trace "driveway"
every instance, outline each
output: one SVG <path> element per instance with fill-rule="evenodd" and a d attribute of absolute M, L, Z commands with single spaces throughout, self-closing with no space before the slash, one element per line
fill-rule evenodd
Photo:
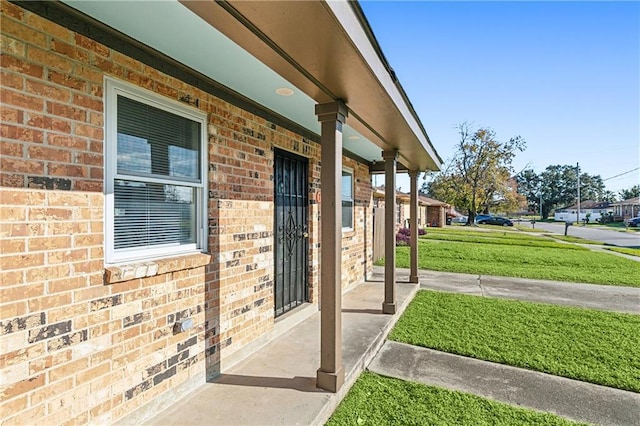
<path fill-rule="evenodd" d="M 606 244 L 624 247 L 631 247 L 640 248 L 640 232 L 633 233 L 602 229 L 598 229 L 587 227 L 574 225 L 569 227 L 567 235 L 583 238 L 596 241 L 600 241 Z M 564 223 L 558 223 L 536 222 L 535 227 L 541 229 L 554 233 L 564 235 L 565 227 Z"/>

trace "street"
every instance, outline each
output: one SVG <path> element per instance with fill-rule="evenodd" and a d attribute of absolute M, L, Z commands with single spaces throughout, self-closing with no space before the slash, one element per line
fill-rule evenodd
<path fill-rule="evenodd" d="M 612 230 L 591 228 L 580 225 L 571 225 L 567 231 L 567 235 L 573 236 L 596 241 L 600 241 L 606 244 L 623 247 L 640 248 L 640 232 L 633 233 L 627 232 L 623 232 Z M 542 222 L 536 222 L 534 227 L 558 234 L 564 235 L 565 227 L 564 223 L 558 222 L 554 223 Z"/>

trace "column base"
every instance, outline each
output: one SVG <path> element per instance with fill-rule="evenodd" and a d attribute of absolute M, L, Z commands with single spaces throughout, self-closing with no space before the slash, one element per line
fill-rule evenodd
<path fill-rule="evenodd" d="M 326 372 L 320 369 L 317 370 L 316 387 L 335 393 L 343 386 L 345 379 L 344 369 L 341 365 L 337 372 Z"/>
<path fill-rule="evenodd" d="M 382 310 L 384 314 L 395 314 L 396 312 L 396 303 L 394 302 L 383 302 L 382 306 Z"/>
<path fill-rule="evenodd" d="M 417 275 L 410 275 L 409 280 L 410 283 L 419 283 L 419 279 Z"/>

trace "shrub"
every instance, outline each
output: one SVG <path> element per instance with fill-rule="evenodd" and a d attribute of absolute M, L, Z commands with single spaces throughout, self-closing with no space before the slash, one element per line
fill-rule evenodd
<path fill-rule="evenodd" d="M 400 228 L 396 236 L 396 246 L 406 246 L 410 245 L 410 241 L 411 231 L 409 228 Z M 425 229 L 418 228 L 418 235 L 424 235 L 427 233 Z"/>

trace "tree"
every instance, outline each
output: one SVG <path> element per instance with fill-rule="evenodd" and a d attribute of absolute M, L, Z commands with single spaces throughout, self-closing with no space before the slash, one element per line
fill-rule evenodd
<path fill-rule="evenodd" d="M 635 185 L 630 188 L 619 191 L 619 195 L 621 200 L 626 200 L 637 197 L 640 197 L 640 185 Z"/>
<path fill-rule="evenodd" d="M 533 170 L 527 169 L 515 177 L 518 182 L 518 191 L 526 197 L 530 207 L 535 205 L 539 210 L 540 196 L 542 194 L 542 218 L 548 218 L 551 211 L 556 208 L 569 206 L 577 203 L 577 167 L 568 165 L 550 165 L 537 176 Z M 586 173 L 580 173 L 581 200 L 608 201 L 611 195 L 605 188 L 602 178 L 598 175 L 590 175 Z"/>
<path fill-rule="evenodd" d="M 468 223 L 473 223 L 478 211 L 486 211 L 504 204 L 513 204 L 515 199 L 512 188 L 508 185 L 512 170 L 512 161 L 517 151 L 522 151 L 525 146 L 524 140 L 519 136 L 514 137 L 505 142 L 499 142 L 494 131 L 487 128 L 473 129 L 470 124 L 465 122 L 458 126 L 458 132 L 460 137 L 454 157 L 443 171 L 437 175 L 425 186 L 429 195 L 454 205 L 459 209 L 468 213 Z"/>
<path fill-rule="evenodd" d="M 517 192 L 526 198 L 528 209 L 531 211 L 540 212 L 541 186 L 541 177 L 535 173 L 532 169 L 525 169 L 514 177 L 517 183 Z"/>

